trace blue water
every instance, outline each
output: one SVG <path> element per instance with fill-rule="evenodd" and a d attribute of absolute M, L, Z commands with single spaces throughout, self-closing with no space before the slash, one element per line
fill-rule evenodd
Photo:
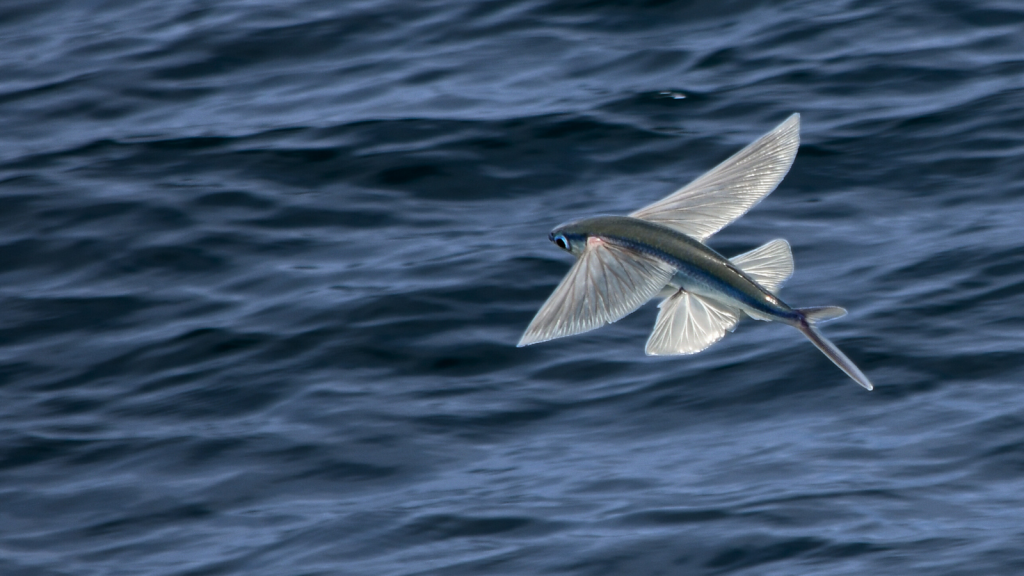
<path fill-rule="evenodd" d="M 4 0 L 0 13 L 0 575 L 93 575 L 826 574 L 1015 575 L 1024 573 L 1024 28 L 1024 6 L 1016 0 L 626 1 Z M 710 242 L 728 256 L 783 236 L 793 245 L 797 271 L 781 295 L 792 306 L 842 305 L 851 313 L 823 329 L 877 384 L 872 393 L 858 387 L 792 328 L 751 321 L 699 356 L 648 358 L 642 352 L 656 313 L 653 305 L 596 332 L 517 350 L 521 332 L 572 262 L 546 236 L 561 221 L 598 213 L 626 213 L 668 194 L 794 113 L 803 114 L 803 144 L 791 173 L 773 195 Z"/>

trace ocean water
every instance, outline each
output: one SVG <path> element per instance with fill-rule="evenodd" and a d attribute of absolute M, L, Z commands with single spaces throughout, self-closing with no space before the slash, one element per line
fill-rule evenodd
<path fill-rule="evenodd" d="M 1018 0 L 850 1 L 344 0 L 3 0 L 0 14 L 0 574 L 17 576 L 96 575 L 824 574 L 1017 575 L 1024 571 L 1024 9 Z M 842 305 L 851 313 L 823 329 L 877 384 L 873 393 L 859 388 L 791 327 L 749 321 L 698 356 L 650 358 L 642 352 L 657 311 L 652 304 L 600 331 L 519 349 L 514 344 L 572 262 L 546 236 L 561 221 L 592 214 L 629 212 L 673 191 L 796 112 L 803 114 L 803 144 L 791 173 L 768 199 L 710 241 L 729 256 L 782 236 L 793 245 L 797 271 L 781 294 L 793 306 Z"/>

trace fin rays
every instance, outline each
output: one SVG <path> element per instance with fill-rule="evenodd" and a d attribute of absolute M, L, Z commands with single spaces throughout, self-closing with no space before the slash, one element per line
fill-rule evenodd
<path fill-rule="evenodd" d="M 725 333 L 734 329 L 740 318 L 740 311 L 717 302 L 687 292 L 683 290 L 679 290 L 659 305 L 659 314 L 645 350 L 647 355 L 682 355 L 700 352 L 724 337 Z"/>
<path fill-rule="evenodd" d="M 669 226 L 698 240 L 702 241 L 745 213 L 774 190 L 787 173 L 794 160 L 800 141 L 800 114 L 793 114 L 775 129 L 744 148 L 711 170 L 669 196 L 630 214 L 630 216 Z"/>
<path fill-rule="evenodd" d="M 748 252 L 729 259 L 739 268 L 764 288 L 773 293 L 777 293 L 783 283 L 791 277 L 794 271 L 793 259 L 789 243 L 783 239 L 776 239 Z"/>
<path fill-rule="evenodd" d="M 582 255 L 535 316 L 518 345 L 524 346 L 544 341 L 586 332 L 616 321 L 637 309 L 661 290 L 668 282 L 674 271 L 670 266 L 648 255 L 605 241 L 591 238 Z"/>

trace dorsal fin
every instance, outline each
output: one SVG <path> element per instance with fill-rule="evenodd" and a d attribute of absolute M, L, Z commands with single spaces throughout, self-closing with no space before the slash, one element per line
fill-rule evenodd
<path fill-rule="evenodd" d="M 769 292 L 776 293 L 787 279 L 793 274 L 794 264 L 790 246 L 785 239 L 776 239 L 746 253 L 734 257 L 729 260 Z"/>

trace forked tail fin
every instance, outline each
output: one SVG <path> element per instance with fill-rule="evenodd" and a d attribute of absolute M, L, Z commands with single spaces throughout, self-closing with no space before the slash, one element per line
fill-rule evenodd
<path fill-rule="evenodd" d="M 824 307 L 813 309 L 799 309 L 805 316 L 805 320 L 795 325 L 815 346 L 850 377 L 867 390 L 874 390 L 871 382 L 855 364 L 814 326 L 815 322 L 835 318 L 841 308 L 835 309 L 831 307 Z M 834 310 L 828 314 L 825 310 Z"/>

